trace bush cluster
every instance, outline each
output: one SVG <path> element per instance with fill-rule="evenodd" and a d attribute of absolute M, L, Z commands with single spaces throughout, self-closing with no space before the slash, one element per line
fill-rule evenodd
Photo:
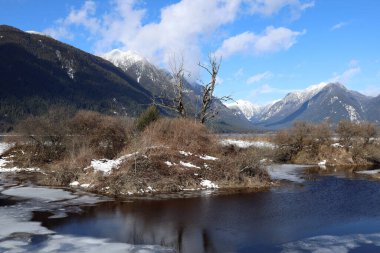
<path fill-rule="evenodd" d="M 380 148 L 378 143 L 376 142 L 379 131 L 375 124 L 364 122 L 353 122 L 344 120 L 339 122 L 335 129 L 326 122 L 321 124 L 314 124 L 303 122 L 296 122 L 291 129 L 280 131 L 275 135 L 274 140 L 278 147 L 276 150 L 276 157 L 278 161 L 285 162 L 291 161 L 295 162 L 299 161 L 309 163 L 314 163 L 319 160 L 325 159 L 337 155 L 348 159 L 355 163 L 377 162 L 379 157 L 378 153 Z M 343 151 L 333 147 L 338 147 L 344 147 Z M 337 143 L 332 145 L 333 141 Z"/>

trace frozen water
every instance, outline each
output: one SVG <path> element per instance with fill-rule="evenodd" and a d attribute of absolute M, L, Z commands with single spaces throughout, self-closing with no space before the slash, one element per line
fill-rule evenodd
<path fill-rule="evenodd" d="M 304 181 L 300 175 L 301 171 L 307 167 L 309 166 L 302 165 L 284 164 L 280 165 L 276 164 L 277 165 L 269 165 L 267 169 L 271 179 L 276 180 L 286 180 L 300 183 Z"/>
<path fill-rule="evenodd" d="M 69 192 L 61 189 L 55 189 L 39 187 L 15 187 L 3 191 L 2 194 L 16 197 L 32 199 L 38 199 L 46 201 L 57 201 L 61 200 L 72 199 L 76 197 L 76 196 Z"/>

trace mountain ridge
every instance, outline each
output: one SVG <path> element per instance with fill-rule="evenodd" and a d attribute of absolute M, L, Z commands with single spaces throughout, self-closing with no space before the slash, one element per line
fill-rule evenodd
<path fill-rule="evenodd" d="M 349 90 L 342 83 L 322 83 L 308 87 L 304 90 L 289 93 L 282 99 L 274 103 L 268 107 L 261 107 L 263 110 L 257 113 L 263 115 L 254 121 L 257 127 L 269 129 L 277 129 L 291 126 L 294 121 L 301 120 L 318 123 L 327 120 L 334 124 L 344 119 L 355 122 L 366 121 L 370 121 L 378 124 L 380 121 L 376 108 L 380 103 L 380 96 L 375 98 L 364 95 L 356 91 Z"/>

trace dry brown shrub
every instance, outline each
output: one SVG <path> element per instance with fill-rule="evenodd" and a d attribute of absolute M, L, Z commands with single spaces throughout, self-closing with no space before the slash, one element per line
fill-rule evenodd
<path fill-rule="evenodd" d="M 322 147 L 331 145 L 331 130 L 329 124 L 326 122 L 319 124 L 312 124 L 304 122 L 296 122 L 291 129 L 284 130 L 280 131 L 275 135 L 274 140 L 278 148 L 276 150 L 276 156 L 277 160 L 283 162 L 292 161 L 306 163 L 312 163 L 319 159 L 319 154 Z"/>
<path fill-rule="evenodd" d="M 203 124 L 201 124 L 190 119 L 180 118 L 174 119 L 162 118 L 148 126 L 141 135 L 141 139 L 139 143 L 139 147 L 147 147 L 162 146 L 171 148 L 177 150 L 182 150 L 189 151 L 200 154 L 213 154 L 217 148 L 217 143 L 216 139 Z"/>

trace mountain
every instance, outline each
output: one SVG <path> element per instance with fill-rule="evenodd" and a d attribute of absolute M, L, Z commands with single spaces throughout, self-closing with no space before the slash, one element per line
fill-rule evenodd
<path fill-rule="evenodd" d="M 140 85 L 151 92 L 155 97 L 164 97 L 170 100 L 174 98 L 175 94 L 174 92 L 176 88 L 173 83 L 172 74 L 165 70 L 158 67 L 150 62 L 145 58 L 131 51 L 124 51 L 119 49 L 115 49 L 99 56 L 111 62 L 137 81 Z M 242 115 L 235 114 L 234 111 L 225 106 L 222 102 L 216 99 L 213 106 L 218 112 L 217 116 L 209 122 L 216 131 L 249 131 L 253 129 L 253 124 Z M 184 98 L 187 114 L 196 116 L 198 109 L 199 111 L 202 92 L 202 86 L 197 83 L 191 83 L 185 79 L 184 84 Z"/>
<path fill-rule="evenodd" d="M 269 109 L 270 105 L 265 106 L 257 105 L 254 104 L 246 100 L 236 100 L 238 101 L 234 102 L 226 104 L 226 105 L 229 109 L 233 110 L 235 115 L 242 115 L 252 122 L 254 123 L 258 122 L 267 111 Z"/>
<path fill-rule="evenodd" d="M 137 81 L 109 62 L 99 57 L 90 54 L 46 36 L 36 33 L 28 33 L 12 27 L 1 25 L 0 31 L 0 123 L 3 127 L 29 114 L 39 114 L 44 112 L 50 107 L 56 105 L 66 105 L 78 109 L 89 109 L 107 113 L 120 113 L 134 115 L 143 109 L 145 105 L 150 103 L 151 93 L 140 85 Z"/>
<path fill-rule="evenodd" d="M 368 103 L 366 111 L 367 120 L 374 122 L 380 125 L 380 95 L 378 95 L 378 96 L 370 100 Z"/>
<path fill-rule="evenodd" d="M 158 68 L 142 57 L 131 52 L 123 52 L 119 50 L 114 50 L 100 57 L 90 54 L 38 32 L 25 32 L 9 26 L 0 25 L 0 132 L 9 131 L 14 123 L 29 115 L 39 115 L 44 113 L 53 106 L 68 107 L 74 110 L 84 109 L 93 110 L 108 114 L 112 114 L 136 116 L 152 102 L 153 98 L 164 95 L 173 99 L 174 92 L 171 75 L 166 71 Z M 214 121 L 217 131 L 248 130 L 252 129 L 252 124 L 244 117 L 235 115 L 218 100 L 213 105 L 221 109 Z M 199 105 L 202 86 L 185 82 L 185 95 L 189 110 L 189 115 L 194 115 Z M 161 108 L 162 113 L 171 115 L 169 111 Z"/>
<path fill-rule="evenodd" d="M 345 119 L 355 122 L 365 121 L 380 122 L 380 97 L 375 98 L 363 95 L 358 92 L 349 90 L 343 85 L 339 83 L 319 83 L 321 84 L 311 86 L 305 90 L 289 93 L 282 99 L 266 107 L 259 107 L 256 111 L 252 109 L 248 112 L 254 112 L 255 117 L 252 117 L 251 114 L 244 113 L 248 119 L 255 123 L 256 127 L 268 129 L 279 129 L 289 127 L 296 121 L 300 120 L 305 121 L 318 123 L 327 120 L 333 124 L 337 124 L 341 120 Z M 240 106 L 240 112 L 248 111 Z"/>

